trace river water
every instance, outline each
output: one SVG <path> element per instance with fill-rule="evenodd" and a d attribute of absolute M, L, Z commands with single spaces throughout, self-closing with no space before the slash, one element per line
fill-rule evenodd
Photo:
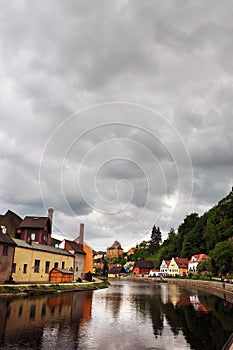
<path fill-rule="evenodd" d="M 121 349 L 156 350 L 169 349 L 220 350 L 233 332 L 233 305 L 228 301 L 194 288 L 186 289 L 175 284 L 134 282 L 126 281 L 113 281 L 109 288 L 95 291 L 68 293 L 56 295 L 34 297 L 0 298 L 0 349 L 26 350 L 31 349 L 47 350 L 52 349 L 97 349 L 104 350 Z"/>

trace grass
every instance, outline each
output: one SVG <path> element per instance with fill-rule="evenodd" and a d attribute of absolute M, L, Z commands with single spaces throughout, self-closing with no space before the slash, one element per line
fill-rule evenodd
<path fill-rule="evenodd" d="M 84 283 L 62 284 L 38 284 L 24 285 L 26 286 L 16 284 L 11 286 L 7 285 L 8 286 L 0 285 L 0 294 L 19 294 L 26 293 L 26 294 L 32 291 L 41 291 L 42 294 L 44 290 L 45 291 L 47 292 L 49 291 L 53 292 L 62 291 L 73 291 L 94 290 L 108 287 L 110 283 L 107 281 L 102 281 L 100 282 Z"/>

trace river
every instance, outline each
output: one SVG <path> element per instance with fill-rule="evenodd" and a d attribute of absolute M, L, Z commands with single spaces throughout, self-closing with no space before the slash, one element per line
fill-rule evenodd
<path fill-rule="evenodd" d="M 233 309 L 232 304 L 214 295 L 192 288 L 188 289 L 175 284 L 134 282 L 126 281 L 113 281 L 109 288 L 95 291 L 64 293 L 49 296 L 4 298 L 0 298 L 0 349 L 19 349 L 23 350 L 36 349 L 41 350 L 58 349 L 90 349 L 109 350 L 118 349 L 131 350 L 155 349 L 159 350 L 166 349 L 220 350 L 233 332 Z"/>

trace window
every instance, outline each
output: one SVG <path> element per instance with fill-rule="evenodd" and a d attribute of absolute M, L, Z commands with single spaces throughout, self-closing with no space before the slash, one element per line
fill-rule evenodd
<path fill-rule="evenodd" d="M 65 262 L 62 262 L 62 269 L 65 269 Z"/>
<path fill-rule="evenodd" d="M 23 269 L 23 273 L 27 273 L 27 264 L 24 264 Z"/>
<path fill-rule="evenodd" d="M 35 233 L 31 233 L 31 240 L 34 241 L 36 236 Z"/>
<path fill-rule="evenodd" d="M 6 246 L 3 246 L 3 255 L 6 256 L 8 255 L 8 246 L 4 245 Z"/>
<path fill-rule="evenodd" d="M 45 273 L 49 273 L 50 263 L 49 261 L 46 261 L 45 266 Z"/>
<path fill-rule="evenodd" d="M 58 262 L 55 262 L 54 264 L 54 268 L 58 268 Z"/>
<path fill-rule="evenodd" d="M 40 268 L 40 260 L 35 260 L 34 271 L 36 273 L 38 273 Z"/>
<path fill-rule="evenodd" d="M 30 313 L 29 318 L 31 319 L 35 319 L 36 309 L 36 305 L 32 304 L 34 305 L 31 305 L 30 309 Z"/>
<path fill-rule="evenodd" d="M 12 266 L 12 273 L 15 273 L 16 271 L 16 263 L 13 263 Z"/>

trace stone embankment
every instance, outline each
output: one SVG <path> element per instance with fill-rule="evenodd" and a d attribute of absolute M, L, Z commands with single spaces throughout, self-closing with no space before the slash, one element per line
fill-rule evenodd
<path fill-rule="evenodd" d="M 54 283 L 32 284 L 0 284 L 0 296 L 31 296 L 48 294 L 52 294 L 66 292 L 74 292 L 83 291 L 94 290 L 106 288 L 111 284 L 107 281 L 103 281 L 98 279 L 96 279 L 91 282 L 84 281 L 81 283 L 77 282 L 71 283 Z"/>
<path fill-rule="evenodd" d="M 174 279 L 167 278 L 163 279 L 168 283 L 178 284 L 183 286 L 190 287 L 194 286 L 193 287 L 201 289 L 209 290 L 210 293 L 215 294 L 230 302 L 233 302 L 233 284 L 228 282 L 224 282 L 210 281 L 202 280 L 182 279 Z"/>

